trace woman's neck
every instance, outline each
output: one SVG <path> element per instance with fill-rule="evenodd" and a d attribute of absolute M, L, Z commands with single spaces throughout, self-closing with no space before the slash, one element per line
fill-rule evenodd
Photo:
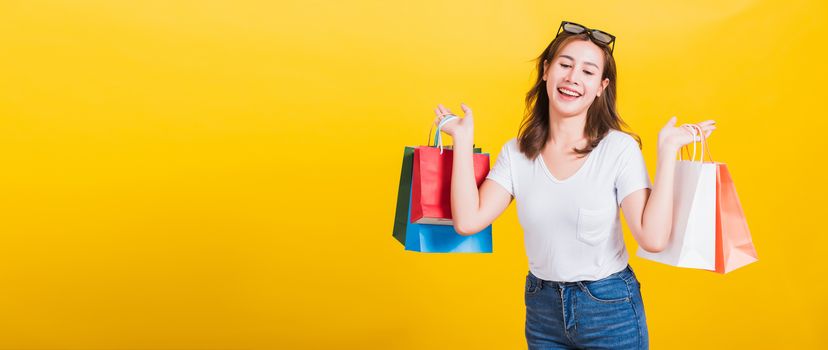
<path fill-rule="evenodd" d="M 557 115 L 550 111 L 549 120 L 550 133 L 547 142 L 557 148 L 571 148 L 575 144 L 581 144 L 585 137 L 585 132 L 586 112 L 579 115 L 562 117 L 564 116 Z"/>

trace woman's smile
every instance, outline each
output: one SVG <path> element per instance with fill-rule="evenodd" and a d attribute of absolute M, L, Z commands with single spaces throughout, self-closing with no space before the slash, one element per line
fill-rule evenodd
<path fill-rule="evenodd" d="M 557 90 L 559 96 L 561 100 L 566 101 L 573 101 L 581 97 L 582 95 L 573 90 L 561 87 L 560 86 Z"/>

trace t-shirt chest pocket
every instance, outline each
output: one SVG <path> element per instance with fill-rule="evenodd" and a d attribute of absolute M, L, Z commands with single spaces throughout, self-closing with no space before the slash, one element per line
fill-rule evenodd
<path fill-rule="evenodd" d="M 597 209 L 579 208 L 576 235 L 579 240 L 587 244 L 595 246 L 605 241 L 610 234 L 616 217 L 616 207 L 608 207 Z"/>

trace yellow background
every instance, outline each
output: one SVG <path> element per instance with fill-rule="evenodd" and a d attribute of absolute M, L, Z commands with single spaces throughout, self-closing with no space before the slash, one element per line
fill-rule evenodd
<path fill-rule="evenodd" d="M 696 349 L 825 348 L 828 344 L 826 263 L 825 106 L 827 12 L 825 1 L 640 1 L 519 1 L 3 1 L 0 5 L 0 317 L 0 349 L 525 349 L 523 292 L 527 263 L 514 204 L 494 223 L 494 254 L 434 255 L 407 252 L 390 236 L 403 146 L 424 144 L 438 102 L 458 112 L 460 101 L 471 105 L 476 115 L 475 144 L 494 154 L 517 130 L 533 71 L 532 59 L 550 42 L 561 20 L 575 21 L 616 34 L 620 114 L 642 138 L 651 179 L 655 173 L 657 132 L 672 114 L 682 123 L 716 119 L 718 128 L 709 144 L 715 160 L 729 163 L 761 261 L 727 275 L 670 267 L 632 257 L 631 262 L 641 280 L 653 349 Z M 637 247 L 624 227 L 631 256 Z"/>

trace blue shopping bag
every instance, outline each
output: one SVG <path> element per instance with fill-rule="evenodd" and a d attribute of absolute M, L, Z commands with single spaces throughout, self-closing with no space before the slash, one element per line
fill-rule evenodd
<path fill-rule="evenodd" d="M 492 224 L 476 234 L 465 236 L 459 234 L 455 231 L 453 226 L 445 225 L 417 224 L 411 223 L 410 214 L 411 192 L 409 192 L 409 205 L 405 237 L 405 249 L 411 251 L 434 253 L 492 253 Z"/>

